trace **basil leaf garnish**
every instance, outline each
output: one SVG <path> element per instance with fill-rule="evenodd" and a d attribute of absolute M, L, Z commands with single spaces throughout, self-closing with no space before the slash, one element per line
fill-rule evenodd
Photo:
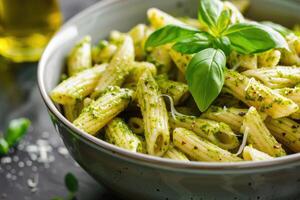
<path fill-rule="evenodd" d="M 208 48 L 194 55 L 187 68 L 186 73 L 186 77 L 189 89 L 200 111 L 205 111 L 216 98 L 219 94 L 223 86 L 224 82 L 224 73 L 226 62 L 226 57 L 222 50 L 210 48 Z"/>
<path fill-rule="evenodd" d="M 199 30 L 189 27 L 174 25 L 168 25 L 166 26 L 161 28 L 156 31 L 150 35 L 146 42 L 145 47 L 146 50 L 149 47 L 155 47 L 169 43 L 174 42 L 180 41 L 184 39 L 192 37 L 195 34 L 200 32 Z"/>
<path fill-rule="evenodd" d="M 227 9 L 222 11 L 219 18 L 218 17 L 217 26 L 218 32 L 221 33 L 227 29 L 230 24 L 231 20 L 231 11 Z"/>
<path fill-rule="evenodd" d="M 211 29 L 213 29 L 216 27 L 218 18 L 219 18 L 223 9 L 223 4 L 221 1 L 217 0 L 200 0 L 199 10 L 198 11 L 198 15 L 199 21 L 206 25 Z"/>
<path fill-rule="evenodd" d="M 217 49 L 221 49 L 226 55 L 229 55 L 231 51 L 231 43 L 228 37 L 224 36 L 223 36 L 219 38 L 215 38 L 213 41 L 213 48 Z"/>
<path fill-rule="evenodd" d="M 290 34 L 291 32 L 292 34 L 292 31 L 285 27 L 279 24 L 274 23 L 269 21 L 265 21 L 261 22 L 262 24 L 267 26 L 273 29 L 281 34 L 281 35 L 286 36 Z"/>
<path fill-rule="evenodd" d="M 263 52 L 273 48 L 282 48 L 289 49 L 286 40 L 276 31 L 266 26 L 256 23 L 237 23 L 230 26 L 228 30 L 224 33 L 230 40 L 232 48 L 238 52 L 244 54 L 251 54 Z"/>
<path fill-rule="evenodd" d="M 189 38 L 182 40 L 176 43 L 172 48 L 179 52 L 183 53 L 184 54 L 193 54 L 198 52 L 211 46 L 213 38 L 211 35 L 205 32 L 201 32 L 203 33 L 197 33 L 193 36 Z"/>

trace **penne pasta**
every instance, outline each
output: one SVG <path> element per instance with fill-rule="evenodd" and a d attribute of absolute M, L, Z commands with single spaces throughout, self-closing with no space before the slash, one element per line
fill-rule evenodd
<path fill-rule="evenodd" d="M 243 75 L 237 72 L 228 70 L 225 74 L 225 81 L 223 90 L 231 94 L 249 106 L 253 106 L 260 112 L 265 113 L 270 116 L 274 118 L 278 118 L 288 116 L 291 114 L 296 112 L 299 108 L 294 102 L 279 94 L 275 92 L 269 88 L 258 82 L 253 78 L 250 79 Z"/>
<path fill-rule="evenodd" d="M 140 79 L 137 85 L 137 89 L 136 93 L 138 102 L 141 109 L 142 114 L 144 122 L 145 135 L 147 146 L 147 150 L 149 154 L 158 156 L 162 156 L 168 149 L 170 138 L 168 120 L 168 115 L 163 97 L 162 97 L 158 86 L 150 71 L 146 70 Z"/>
<path fill-rule="evenodd" d="M 152 74 L 154 76 L 156 75 L 157 71 L 156 66 L 153 64 L 149 62 L 133 62 L 132 65 L 132 69 L 129 74 L 125 81 L 125 84 L 131 83 L 136 84 L 139 80 L 139 79 L 144 72 L 145 70 L 149 70 Z"/>
<path fill-rule="evenodd" d="M 257 55 L 258 67 L 274 67 L 278 65 L 281 58 L 281 52 L 278 50 L 273 49 L 259 54 Z"/>
<path fill-rule="evenodd" d="M 168 78 L 158 77 L 156 80 L 158 84 L 162 94 L 165 94 L 169 96 L 173 99 L 174 104 L 177 105 L 182 104 L 189 96 L 190 95 L 187 84 L 170 80 L 166 79 Z"/>
<path fill-rule="evenodd" d="M 261 68 L 253 70 L 244 71 L 242 74 L 247 76 L 249 77 L 253 77 L 267 86 L 275 89 L 277 88 L 292 87 L 299 83 L 300 83 L 300 68 L 294 67 L 280 66 L 276 66 L 278 67 L 270 68 Z"/>
<path fill-rule="evenodd" d="M 188 64 L 192 58 L 192 55 L 185 55 L 181 53 L 174 50 L 175 49 L 170 49 L 170 52 L 169 53 L 172 59 L 176 66 L 177 66 L 178 70 L 184 74 L 185 74 L 185 71 Z"/>
<path fill-rule="evenodd" d="M 300 152 L 300 124 L 288 118 L 283 118 L 277 119 L 267 118 L 265 122 L 266 125 L 272 134 L 276 139 L 287 147 L 291 150 L 295 152 Z"/>
<path fill-rule="evenodd" d="M 128 124 L 130 128 L 133 132 L 133 133 L 138 134 L 144 134 L 144 123 L 142 118 L 135 117 L 131 117 L 128 122 Z"/>
<path fill-rule="evenodd" d="M 100 78 L 104 73 L 105 69 L 106 71 L 107 64 L 101 64 L 103 65 L 96 66 L 90 69 L 85 70 L 75 75 L 70 77 L 62 82 L 51 91 L 50 95 L 53 101 L 60 104 L 67 105 L 74 105 L 78 100 L 80 101 L 84 99 L 84 98 L 92 93 L 98 82 Z"/>
<path fill-rule="evenodd" d="M 223 107 L 225 108 L 223 108 L 215 106 L 211 106 L 208 110 L 201 115 L 201 117 L 219 122 L 222 122 L 230 126 L 230 127 L 235 133 L 239 133 L 243 122 L 243 118 L 247 112 L 247 109 L 241 109 L 232 107 L 230 108 Z"/>
<path fill-rule="evenodd" d="M 229 56 L 227 60 L 227 62 L 231 69 L 236 69 L 240 67 L 247 69 L 255 69 L 257 68 L 257 64 L 258 60 L 257 59 L 257 55 L 246 55 L 238 54 L 237 52 L 233 51 L 232 51 Z"/>
<path fill-rule="evenodd" d="M 250 146 L 246 146 L 243 151 L 243 159 L 247 161 L 257 161 L 270 160 L 274 158 L 274 157 L 271 156 Z"/>
<path fill-rule="evenodd" d="M 250 107 L 244 118 L 241 129 L 241 133 L 248 134 L 247 141 L 247 143 L 253 145 L 253 147 L 274 157 L 278 157 L 286 155 L 286 154 L 280 143 L 278 143 L 274 137 L 271 134 L 265 125 L 261 117 L 257 111 L 254 107 Z"/>
<path fill-rule="evenodd" d="M 134 27 L 130 30 L 128 34 L 130 35 L 133 40 L 135 51 L 135 58 L 138 60 L 144 60 L 146 57 L 146 53 L 144 49 L 144 46 L 147 39 L 153 31 L 151 28 L 144 24 L 138 24 L 138 25 Z"/>
<path fill-rule="evenodd" d="M 148 20 L 149 20 L 152 27 L 156 29 L 157 29 L 169 24 L 180 25 L 187 25 L 185 24 L 179 20 L 164 12 L 156 8 L 149 8 L 147 12 Z"/>
<path fill-rule="evenodd" d="M 131 38 L 131 37 L 126 36 L 124 41 L 122 45 L 112 59 L 110 63 L 99 80 L 95 89 L 91 96 L 92 98 L 96 99 L 102 91 L 103 91 L 109 86 L 121 86 L 130 72 L 134 58 L 134 51 L 133 42 Z"/>
<path fill-rule="evenodd" d="M 134 134 L 129 128 L 123 120 L 119 118 L 114 118 L 114 119 L 110 121 L 107 125 L 105 129 L 105 137 L 108 142 L 117 146 L 128 150 L 134 152 L 143 152 L 143 146 L 142 142 L 139 138 L 139 137 Z"/>
<path fill-rule="evenodd" d="M 170 126 L 174 129 L 179 127 L 187 129 L 192 131 L 198 135 L 199 136 L 220 147 L 227 150 L 236 148 L 239 146 L 239 142 L 237 136 L 232 131 L 230 127 L 224 123 L 222 123 L 206 119 L 203 119 L 192 116 L 187 116 L 181 115 L 174 118 L 170 115 L 169 118 Z"/>
<path fill-rule="evenodd" d="M 171 145 L 167 152 L 165 153 L 163 157 L 166 158 L 174 160 L 186 161 L 187 163 L 189 160 L 185 154 L 172 145 Z"/>
<path fill-rule="evenodd" d="M 300 41 L 299 37 L 292 33 L 286 36 L 286 40 L 289 46 L 289 51 L 284 49 L 281 50 L 282 55 L 281 58 L 280 62 L 284 65 L 292 66 L 293 65 L 300 66 L 300 58 L 299 45 Z"/>
<path fill-rule="evenodd" d="M 92 135 L 94 135 L 102 128 L 111 120 L 126 108 L 133 96 L 133 91 L 128 89 L 122 89 L 116 86 L 109 86 L 98 99 L 90 103 L 90 105 L 83 109 L 81 113 L 77 119 L 73 123 L 76 127 Z"/>
<path fill-rule="evenodd" d="M 71 122 L 72 122 L 78 117 L 81 112 L 83 107 L 82 102 L 78 102 L 78 103 L 67 105 L 63 105 L 64 114 L 67 119 Z"/>
<path fill-rule="evenodd" d="M 173 142 L 175 146 L 176 147 L 187 155 L 194 160 L 199 161 L 216 162 L 231 162 L 242 161 L 242 159 L 223 149 L 197 136 L 196 134 L 189 130 L 182 128 L 176 128 L 173 132 Z"/>
<path fill-rule="evenodd" d="M 92 49 L 92 57 L 93 63 L 106 63 L 110 62 L 110 61 L 115 54 L 117 52 L 118 48 L 115 44 L 112 44 L 104 40 L 99 42 L 98 46 L 97 46 Z"/>
<path fill-rule="evenodd" d="M 155 64 L 157 67 L 158 74 L 167 73 L 171 70 L 173 66 L 173 62 L 171 57 L 169 53 L 171 48 L 171 46 L 169 45 L 162 45 L 164 46 L 157 47 L 152 49 L 149 54 L 147 58 L 148 61 Z"/>
<path fill-rule="evenodd" d="M 92 67 L 91 47 L 91 38 L 90 36 L 86 36 L 72 49 L 67 61 L 68 72 L 69 76 L 72 76 L 84 70 Z"/>

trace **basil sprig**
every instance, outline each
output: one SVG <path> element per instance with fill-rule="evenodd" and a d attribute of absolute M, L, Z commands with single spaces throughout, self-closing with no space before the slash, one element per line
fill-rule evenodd
<path fill-rule="evenodd" d="M 224 73 L 226 69 L 226 56 L 233 50 L 241 54 L 251 54 L 260 53 L 275 48 L 283 48 L 288 49 L 288 45 L 278 29 L 262 24 L 250 22 L 231 24 L 231 10 L 224 8 L 223 3 L 219 0 L 200 0 L 200 4 L 198 14 L 199 21 L 207 27 L 207 32 L 192 28 L 175 25 L 168 25 L 163 27 L 151 34 L 146 42 L 145 48 L 156 47 L 164 44 L 173 43 L 172 49 L 184 54 L 195 54 L 188 65 L 186 71 L 186 79 L 191 93 L 201 112 L 205 111 L 218 96 L 224 84 Z"/>

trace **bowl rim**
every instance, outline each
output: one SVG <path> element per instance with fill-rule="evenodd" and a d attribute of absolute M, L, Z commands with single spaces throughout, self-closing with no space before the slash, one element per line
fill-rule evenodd
<path fill-rule="evenodd" d="M 275 168 L 293 164 L 300 161 L 300 153 L 297 153 L 266 161 L 253 161 L 231 162 L 226 162 L 222 163 L 218 162 L 211 162 L 195 161 L 185 162 L 157 157 L 151 155 L 131 152 L 106 142 L 83 131 L 77 128 L 62 115 L 54 104 L 46 91 L 44 79 L 44 74 L 48 60 L 54 52 L 48 47 L 55 43 L 55 38 L 59 38 L 61 32 L 69 27 L 78 20 L 88 16 L 92 13 L 97 12 L 102 9 L 128 0 L 103 0 L 94 4 L 80 12 L 67 21 L 53 37 L 48 44 L 39 62 L 38 66 L 37 75 L 38 87 L 42 98 L 49 111 L 62 123 L 83 140 L 90 142 L 98 147 L 117 155 L 124 159 L 128 159 L 132 161 L 139 161 L 146 165 L 151 164 L 158 167 L 165 167 L 173 169 L 195 170 L 218 171 L 222 170 L 231 171 L 236 171 L 237 169 L 244 170 L 251 170 Z M 276 1 L 280 4 L 280 0 Z"/>

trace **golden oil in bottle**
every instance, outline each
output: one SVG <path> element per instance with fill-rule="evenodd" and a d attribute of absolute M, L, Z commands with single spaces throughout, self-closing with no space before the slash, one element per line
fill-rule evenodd
<path fill-rule="evenodd" d="M 57 0 L 0 0 L 0 54 L 16 62 L 33 61 L 37 61 L 40 57 L 49 40 L 55 32 L 60 26 L 62 21 L 62 17 Z"/>

